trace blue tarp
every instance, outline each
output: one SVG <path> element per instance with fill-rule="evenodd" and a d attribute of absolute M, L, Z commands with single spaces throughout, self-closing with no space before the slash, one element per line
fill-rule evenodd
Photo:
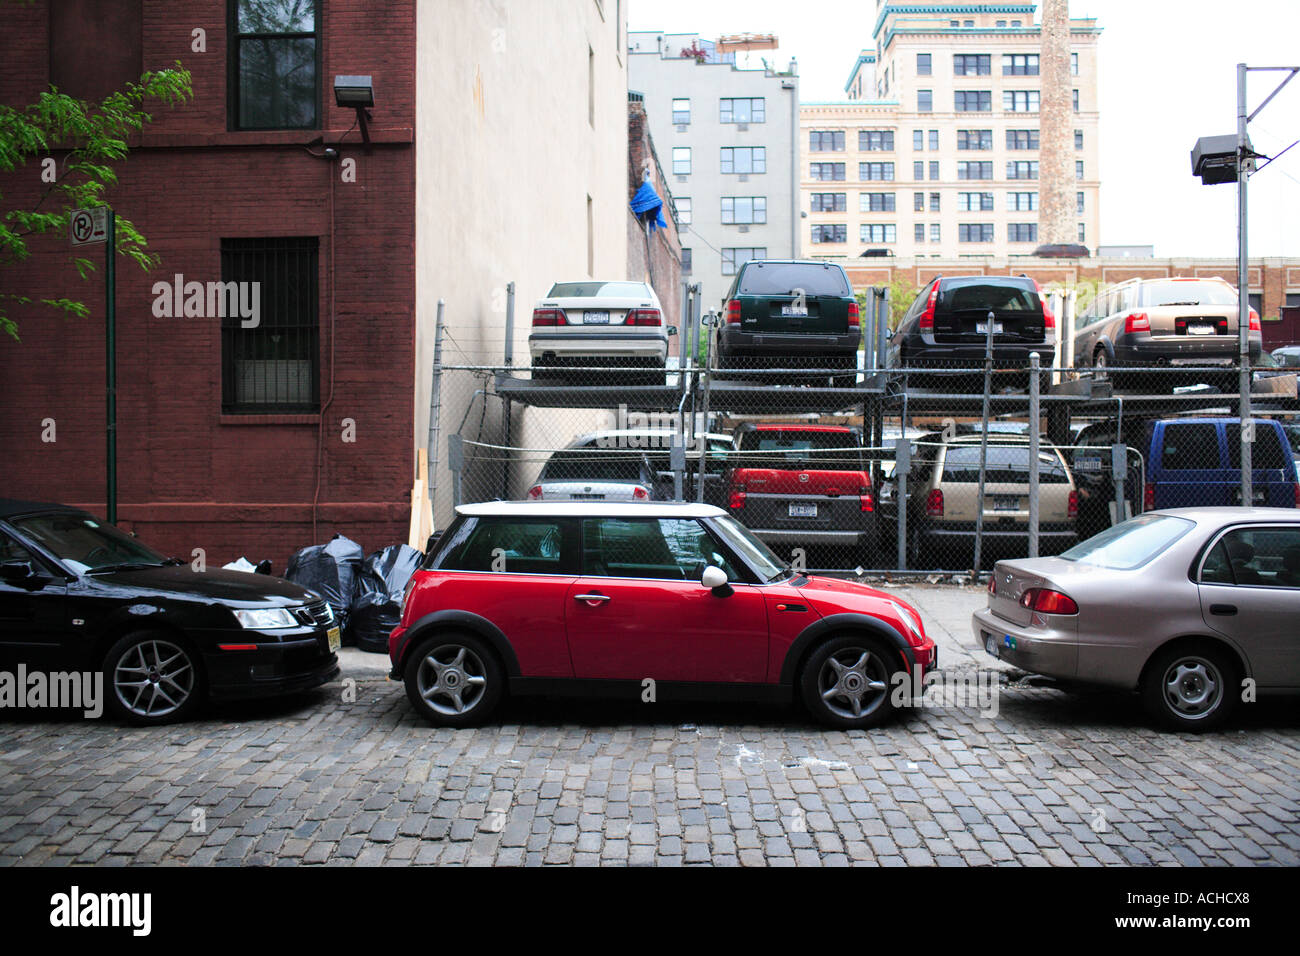
<path fill-rule="evenodd" d="M 629 204 L 631 209 L 644 223 L 648 221 L 651 232 L 657 228 L 667 228 L 667 224 L 662 215 L 663 202 L 649 182 L 643 182 Z"/>

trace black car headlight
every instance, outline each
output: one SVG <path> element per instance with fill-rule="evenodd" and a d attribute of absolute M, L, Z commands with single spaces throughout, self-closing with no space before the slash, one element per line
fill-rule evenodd
<path fill-rule="evenodd" d="M 288 609 L 282 608 L 258 608 L 256 609 L 238 609 L 233 612 L 240 625 L 245 628 L 261 630 L 291 628 L 299 625 L 298 621 Z"/>

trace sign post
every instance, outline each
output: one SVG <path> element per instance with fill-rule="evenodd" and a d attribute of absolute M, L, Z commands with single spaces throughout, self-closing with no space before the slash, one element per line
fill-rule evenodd
<path fill-rule="evenodd" d="M 106 519 L 111 524 L 117 524 L 116 427 L 115 257 L 115 217 L 110 207 L 101 206 L 92 208 L 75 210 L 70 218 L 70 243 L 75 246 L 105 243 L 106 323 Z"/>

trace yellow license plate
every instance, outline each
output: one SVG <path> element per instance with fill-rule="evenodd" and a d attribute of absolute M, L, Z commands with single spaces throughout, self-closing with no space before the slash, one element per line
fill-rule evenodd
<path fill-rule="evenodd" d="M 332 627 L 327 631 L 328 647 L 330 652 L 338 651 L 341 645 L 341 635 L 339 627 Z"/>

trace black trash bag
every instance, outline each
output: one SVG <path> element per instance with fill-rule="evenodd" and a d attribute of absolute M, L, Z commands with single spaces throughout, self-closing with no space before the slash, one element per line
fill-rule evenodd
<path fill-rule="evenodd" d="M 423 559 L 423 553 L 405 544 L 387 547 L 366 557 L 362 565 L 349 615 L 348 626 L 351 641 L 361 650 L 386 654 L 390 632 L 399 625 L 405 586 Z"/>
<path fill-rule="evenodd" d="M 284 577 L 290 581 L 312 590 L 324 598 L 331 607 L 338 623 L 346 636 L 348 614 L 354 597 L 364 552 L 359 544 L 341 535 L 336 535 L 329 543 L 300 549 L 290 558 Z"/>

